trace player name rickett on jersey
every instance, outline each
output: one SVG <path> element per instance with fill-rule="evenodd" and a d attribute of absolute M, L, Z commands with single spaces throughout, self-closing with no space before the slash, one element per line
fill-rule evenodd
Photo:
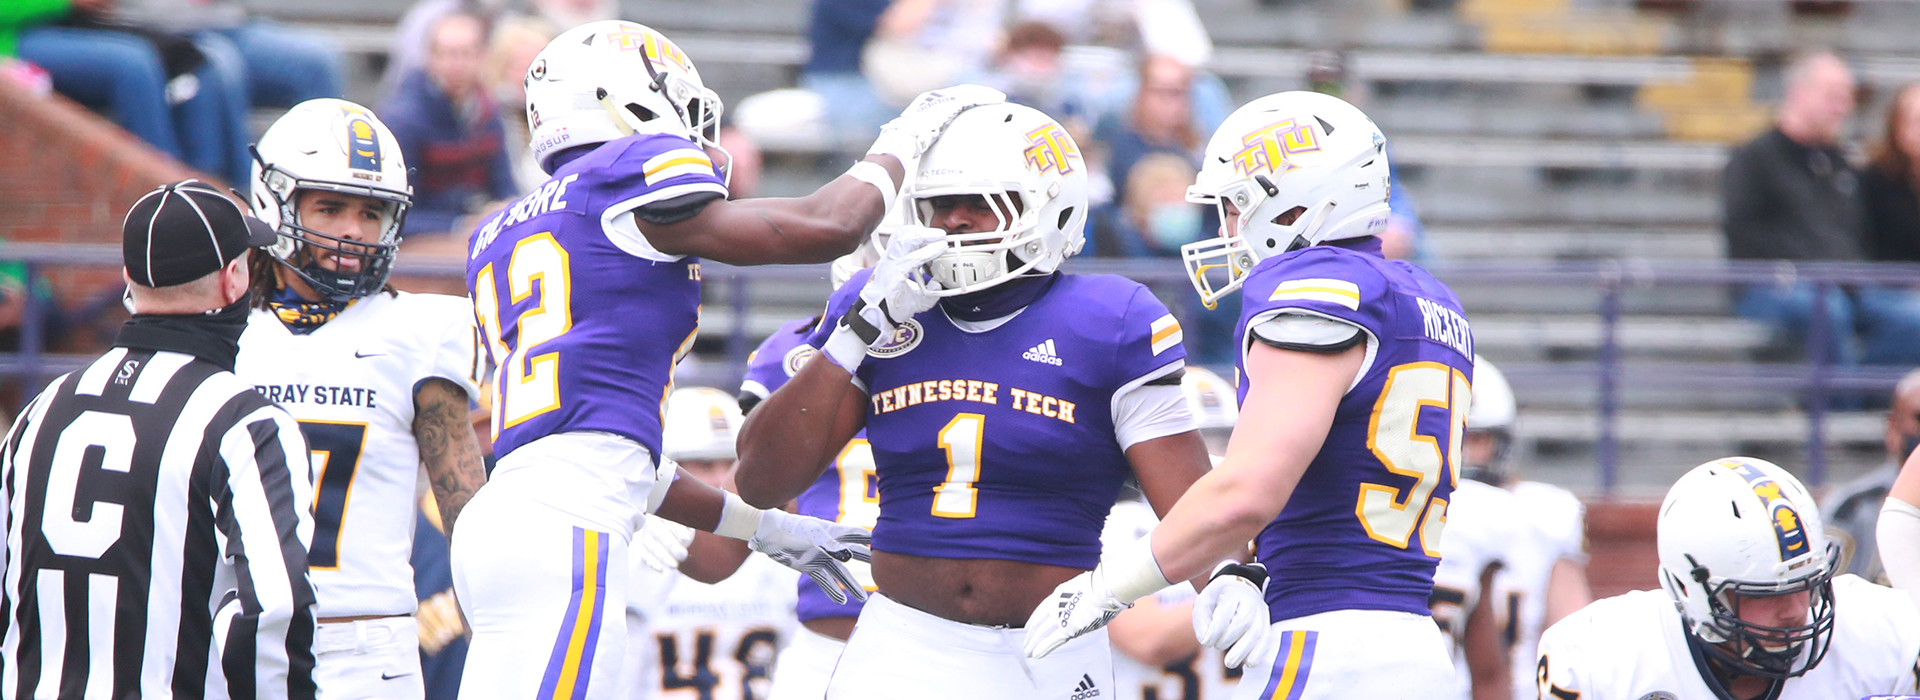
<path fill-rule="evenodd" d="M 878 415 L 925 403 L 954 400 L 969 401 L 999 406 L 999 383 L 976 380 L 957 380 L 932 380 L 908 384 L 877 392 L 871 397 L 873 414 Z M 1077 406 L 1072 402 L 1016 388 L 1009 388 L 1007 394 L 1011 399 L 1010 408 L 1071 423 L 1075 423 L 1074 412 Z"/>
<path fill-rule="evenodd" d="M 368 388 L 336 386 L 293 384 L 279 385 L 256 385 L 255 389 L 276 404 L 295 403 L 308 403 L 316 405 L 333 405 L 372 408 L 376 408 L 376 391 Z"/>

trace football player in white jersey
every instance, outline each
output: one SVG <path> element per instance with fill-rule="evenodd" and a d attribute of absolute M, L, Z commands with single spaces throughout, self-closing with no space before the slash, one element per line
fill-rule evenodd
<path fill-rule="evenodd" d="M 636 534 L 636 555 L 630 565 L 628 608 L 628 666 L 636 691 L 628 697 L 703 700 L 710 698 L 767 698 L 776 652 L 791 640 L 796 626 L 794 572 L 762 555 L 751 555 L 718 583 L 706 583 L 671 569 L 662 571 L 645 560 L 659 557 L 659 538 L 645 529 L 684 534 L 686 526 L 650 516 L 642 533 Z M 743 419 L 734 396 L 710 387 L 676 388 L 667 401 L 662 454 L 708 485 L 730 490 L 735 459 L 735 437 Z"/>
<path fill-rule="evenodd" d="M 1662 591 L 1637 591 L 1598 601 L 1554 624 L 1541 639 L 1536 671 L 1538 697 L 1547 700 L 1645 700 L 1649 698 L 1808 700 L 1853 700 L 1873 695 L 1920 692 L 1920 609 L 1906 593 L 1873 584 L 1851 574 L 1836 576 L 1840 549 L 1829 541 L 1815 502 L 1797 478 L 1773 464 L 1753 458 L 1731 457 L 1697 466 L 1674 483 L 1659 511 L 1657 534 Z"/>
<path fill-rule="evenodd" d="M 1439 546 L 1441 558 L 1436 570 L 1434 590 L 1428 599 L 1434 620 L 1451 640 L 1458 684 L 1455 697 L 1465 700 L 1506 700 L 1513 697 L 1510 650 L 1507 640 L 1505 601 L 1499 581 L 1518 539 L 1526 535 L 1527 526 L 1513 517 L 1518 505 L 1510 492 L 1479 479 L 1485 475 L 1469 471 L 1453 493 L 1447 512 L 1447 531 Z M 1490 362 L 1476 355 L 1473 397 L 1465 428 L 1471 435 L 1479 421 L 1503 426 L 1496 403 L 1482 400 L 1489 391 L 1486 376 L 1497 373 Z"/>
<path fill-rule="evenodd" d="M 241 340 L 238 374 L 297 418 L 311 446 L 317 483 L 310 567 L 317 594 L 314 679 L 328 700 L 422 697 L 413 576 L 409 562 L 423 470 L 448 527 L 485 479 L 481 454 L 467 415 L 479 375 L 472 307 L 464 297 L 397 292 L 385 284 L 410 198 L 407 167 L 392 134 L 368 109 L 339 99 L 317 99 L 297 105 L 268 129 L 257 145 L 251 199 L 253 214 L 279 229 L 279 243 L 253 259 L 256 309 Z"/>
<path fill-rule="evenodd" d="M 1231 695 L 1243 671 L 1225 666 L 1221 651 L 1199 645 L 1192 623 L 1195 591 L 1187 581 L 1140 600 L 1134 607 L 1122 612 L 1110 623 L 1117 700 L 1224 700 Z M 1207 369 L 1189 366 L 1180 381 L 1188 405 L 1216 463 L 1223 452 L 1239 414 L 1233 385 Z M 1159 521 L 1150 505 L 1130 492 L 1110 512 L 1102 538 L 1103 547 L 1123 546 L 1145 536 Z"/>
<path fill-rule="evenodd" d="M 1909 455 L 1883 503 L 1875 534 L 1882 567 L 1890 585 L 1907 590 L 1920 601 L 1920 449 Z"/>
<path fill-rule="evenodd" d="M 1520 479 L 1510 460 L 1513 426 L 1517 418 L 1517 401 L 1510 385 L 1496 365 L 1479 357 L 1463 448 L 1463 475 L 1474 481 L 1504 488 L 1513 495 L 1505 518 L 1519 524 L 1504 550 L 1504 565 L 1498 578 L 1500 588 L 1497 614 L 1505 623 L 1514 698 L 1528 698 L 1536 695 L 1534 664 L 1539 636 L 1547 626 L 1592 602 L 1586 574 L 1584 506 L 1572 493 L 1553 485 Z M 1450 522 L 1450 538 L 1458 523 Z"/>

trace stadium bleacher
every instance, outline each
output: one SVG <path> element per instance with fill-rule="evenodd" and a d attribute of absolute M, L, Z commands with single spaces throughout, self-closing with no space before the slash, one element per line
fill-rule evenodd
<path fill-rule="evenodd" d="M 1718 174 L 1730 145 L 1764 127 L 1785 57 L 1798 48 L 1826 45 L 1847 53 L 1873 99 L 1858 112 L 1854 135 L 1868 135 L 1894 87 L 1920 78 L 1920 60 L 1908 31 L 1920 17 L 1920 4 L 1877 0 L 1842 3 L 1843 12 L 1801 11 L 1786 2 L 1632 2 L 1628 0 L 1496 0 L 1340 2 L 1329 0 L 1194 0 L 1217 46 L 1211 65 L 1240 99 L 1303 85 L 1310 51 L 1342 49 L 1356 96 L 1392 138 L 1393 155 L 1429 229 L 1431 251 L 1439 261 L 1530 263 L 1593 259 L 1689 261 L 1706 266 L 1721 258 Z M 1488 357 L 1535 368 L 1518 374 L 1523 452 L 1543 477 L 1577 488 L 1592 489 L 1598 423 L 1593 381 L 1556 378 L 1555 369 L 1589 371 L 1603 341 L 1599 292 L 1589 284 L 1520 285 L 1454 277 Z M 1620 394 L 1621 488 L 1632 492 L 1664 489 L 1673 469 L 1728 452 L 1755 452 L 1794 467 L 1806 464 L 1807 417 L 1792 392 L 1773 387 L 1709 390 L 1637 385 L 1629 374 Z M 731 105 L 750 94 L 791 86 L 805 57 L 805 0 L 624 0 L 623 14 L 667 32 L 698 62 L 706 82 Z M 1772 348 L 1765 328 L 1732 316 L 1725 288 L 1699 285 L 1629 289 L 1623 296 L 1617 347 L 1623 362 L 1654 361 L 1736 369 L 1762 366 L 1760 358 L 1794 358 L 1793 348 Z M 408 5 L 387 0 L 254 0 L 251 5 L 272 18 L 328 33 L 350 57 L 350 98 L 371 102 L 395 24 Z M 1830 483 L 1878 463 L 1880 415 L 1856 412 L 1833 415 L 1826 424 Z M 815 312 L 824 282 L 797 281 L 753 284 L 744 327 L 755 338 L 787 319 Z M 762 194 L 803 193 L 844 167 L 821 157 L 770 158 Z M 701 350 L 719 352 L 734 318 L 733 287 L 710 285 Z M 717 365 L 718 355 L 706 355 L 691 371 Z"/>

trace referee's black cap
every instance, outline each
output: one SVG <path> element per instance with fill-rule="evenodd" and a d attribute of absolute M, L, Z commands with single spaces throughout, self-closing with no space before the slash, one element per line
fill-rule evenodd
<path fill-rule="evenodd" d="M 252 247 L 263 247 L 273 244 L 278 236 L 272 226 L 243 212 L 239 205 L 208 184 L 195 180 L 186 180 L 156 188 L 134 203 L 123 224 L 123 262 L 132 281 L 146 287 L 167 287 L 189 282 L 216 272 Z"/>

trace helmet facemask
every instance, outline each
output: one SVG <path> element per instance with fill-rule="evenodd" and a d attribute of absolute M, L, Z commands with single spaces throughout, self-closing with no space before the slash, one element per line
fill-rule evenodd
<path fill-rule="evenodd" d="M 327 302 L 345 302 L 372 294 L 384 288 L 391 271 L 409 202 L 406 196 L 377 188 L 303 179 L 263 161 L 256 150 L 253 156 L 263 172 L 267 191 L 279 213 L 278 240 L 267 250 L 280 265 L 301 279 Z M 380 234 L 376 242 L 361 242 L 330 235 L 302 225 L 299 218 L 298 193 L 303 190 L 331 192 L 377 200 L 384 202 Z M 357 262 L 350 271 L 328 269 L 318 262 L 321 252 Z"/>
<path fill-rule="evenodd" d="M 936 214 L 933 199 L 975 196 L 984 199 L 994 215 L 995 225 L 991 230 L 945 233 L 946 250 L 923 268 L 927 279 L 939 283 L 940 289 L 927 288 L 928 293 L 937 297 L 952 297 L 986 290 L 1018 277 L 1046 274 L 1034 271 L 1045 259 L 1045 249 L 1037 209 L 1024 207 L 1023 199 L 1018 192 L 1004 185 L 979 184 L 972 186 L 948 187 L 917 192 L 907 225 L 934 228 Z"/>
<path fill-rule="evenodd" d="M 1830 543 L 1824 564 L 1807 575 L 1779 582 L 1752 582 L 1725 580 L 1711 584 L 1711 573 L 1703 566 L 1693 568 L 1691 582 L 1667 581 L 1669 586 L 1699 585 L 1707 594 L 1711 620 L 1688 620 L 1689 632 L 1705 643 L 1700 645 L 1711 659 L 1739 675 L 1781 679 L 1800 676 L 1817 666 L 1829 649 L 1834 626 L 1834 608 L 1832 582 L 1839 547 Z M 1745 621 L 1739 614 L 1744 599 L 1784 596 L 1801 592 L 1809 592 L 1809 614 L 1806 624 L 1789 627 L 1773 627 Z"/>
<path fill-rule="evenodd" d="M 1276 196 L 1281 192 L 1265 175 L 1229 182 L 1214 193 L 1197 186 L 1188 189 L 1187 202 L 1214 206 L 1221 223 L 1221 235 L 1181 246 L 1183 263 L 1206 308 L 1216 309 L 1218 300 L 1238 290 L 1259 260 L 1309 246 L 1314 234 L 1335 207 L 1335 202 L 1327 201 L 1283 207 Z M 1251 240 L 1264 240 L 1274 248 L 1257 251 Z M 1227 235 L 1228 222 L 1232 222 L 1233 235 Z M 1279 249 L 1278 241 L 1289 241 L 1284 249 Z"/>
<path fill-rule="evenodd" d="M 718 152 L 725 157 L 725 163 L 718 165 L 724 183 L 731 188 L 732 155 L 718 143 L 720 121 L 724 107 L 717 94 L 712 90 L 696 82 L 661 72 L 654 65 L 655 60 L 643 46 L 641 60 L 649 75 L 648 89 L 663 95 L 674 109 L 679 120 L 689 130 L 691 138 L 700 146 Z M 645 109 L 635 103 L 629 103 L 626 108 L 637 118 Z M 624 119 L 617 118 L 616 123 L 625 123 Z M 603 89 L 602 100 L 606 99 Z"/>
<path fill-rule="evenodd" d="M 1504 427 L 1477 429 L 1470 426 L 1465 431 L 1467 445 L 1462 451 L 1462 476 L 1480 482 L 1493 485 L 1503 485 L 1508 477 L 1506 464 L 1513 445 L 1512 431 Z M 1484 459 L 1474 458 L 1472 443 L 1475 437 L 1485 437 L 1491 444 L 1488 455 Z"/>

